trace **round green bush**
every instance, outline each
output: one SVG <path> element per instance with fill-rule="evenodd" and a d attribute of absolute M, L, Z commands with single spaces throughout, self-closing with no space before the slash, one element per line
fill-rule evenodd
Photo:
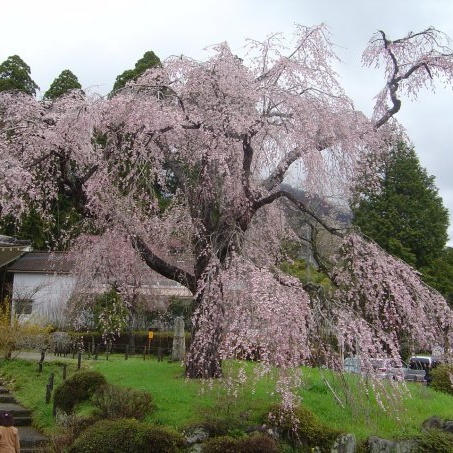
<path fill-rule="evenodd" d="M 105 377 L 100 373 L 96 371 L 81 371 L 76 373 L 69 379 L 65 381 L 55 389 L 54 396 L 54 409 L 63 411 L 69 414 L 73 411 L 76 405 L 89 399 L 97 389 L 107 383 Z"/>
<path fill-rule="evenodd" d="M 277 453 L 280 451 L 279 447 L 277 443 L 273 438 L 268 435 L 261 433 L 256 433 L 248 437 L 240 439 L 241 452 L 254 453 L 260 453 L 264 452 L 269 453 Z"/>
<path fill-rule="evenodd" d="M 133 418 L 141 420 L 147 416 L 154 408 L 154 406 L 151 395 L 146 391 L 127 388 L 106 384 L 96 390 L 91 399 L 93 405 L 98 409 L 100 417 L 109 419 L 124 418 Z"/>
<path fill-rule="evenodd" d="M 241 453 L 240 444 L 238 439 L 228 436 L 221 436 L 212 438 L 203 443 L 203 453 Z"/>
<path fill-rule="evenodd" d="M 431 387 L 435 390 L 450 394 L 453 394 L 453 365 L 449 364 L 438 365 L 435 369 L 431 371 L 432 382 L 431 380 Z"/>
<path fill-rule="evenodd" d="M 165 427 L 155 427 L 133 419 L 119 419 L 115 420 L 101 420 L 85 430 L 69 448 L 68 453 L 87 453 L 91 452 L 114 453 L 149 453 L 153 452 L 168 453 L 176 453 L 183 447 L 183 438 L 177 432 Z"/>

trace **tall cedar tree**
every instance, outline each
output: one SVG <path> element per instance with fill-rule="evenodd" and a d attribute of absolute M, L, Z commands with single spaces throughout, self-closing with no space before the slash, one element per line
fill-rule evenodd
<path fill-rule="evenodd" d="M 17 90 L 22 91 L 30 95 L 35 96 L 36 92 L 39 88 L 37 84 L 32 79 L 30 75 L 30 68 L 18 55 L 14 55 L 7 58 L 4 62 L 0 64 L 0 91 L 4 91 Z"/>
<path fill-rule="evenodd" d="M 432 264 L 434 260 L 440 257 L 446 244 L 448 237 L 447 233 L 449 222 L 448 210 L 444 207 L 443 202 L 434 183 L 434 177 L 427 174 L 426 170 L 421 165 L 414 149 L 403 143 L 399 143 L 378 167 L 377 172 L 380 178 L 378 186 L 370 189 L 366 187 L 359 189 L 358 201 L 353 208 L 353 223 L 361 229 L 362 233 L 370 237 L 391 254 L 400 258 L 418 269 Z"/>
<path fill-rule="evenodd" d="M 146 51 L 143 57 L 136 62 L 134 69 L 126 70 L 121 74 L 117 76 L 112 92 L 114 92 L 124 87 L 128 82 L 136 80 L 141 75 L 148 69 L 161 66 L 161 62 L 158 56 L 152 51 Z"/>
<path fill-rule="evenodd" d="M 44 99 L 55 99 L 65 94 L 69 91 L 76 89 L 81 89 L 82 87 L 78 80 L 77 76 L 73 74 L 73 72 L 67 69 L 62 71 L 60 75 L 54 80 L 48 90 L 44 94 Z"/>

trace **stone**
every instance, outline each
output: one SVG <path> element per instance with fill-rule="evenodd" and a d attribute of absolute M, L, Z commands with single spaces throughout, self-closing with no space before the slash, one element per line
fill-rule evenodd
<path fill-rule="evenodd" d="M 442 428 L 443 430 L 452 434 L 453 434 L 453 420 L 445 420 L 443 423 Z"/>
<path fill-rule="evenodd" d="M 331 453 L 355 453 L 356 449 L 356 437 L 352 434 L 344 434 L 339 436 L 335 442 L 331 449 Z"/>
<path fill-rule="evenodd" d="M 372 436 L 367 440 L 368 446 L 367 453 L 412 453 L 416 446 L 416 442 L 413 440 L 408 440 L 396 441 L 384 439 L 380 438 L 376 436 Z"/>
<path fill-rule="evenodd" d="M 204 428 L 199 426 L 186 430 L 184 433 L 185 440 L 187 445 L 190 445 L 199 444 L 208 439 L 210 436 L 209 431 Z"/>
<path fill-rule="evenodd" d="M 442 419 L 437 416 L 433 416 L 425 420 L 422 424 L 422 429 L 426 430 L 429 429 L 442 429 L 443 422 Z"/>
<path fill-rule="evenodd" d="M 182 317 L 176 317 L 175 320 L 173 342 L 171 360 L 174 361 L 183 361 L 185 357 L 185 338 L 184 325 L 184 321 Z"/>

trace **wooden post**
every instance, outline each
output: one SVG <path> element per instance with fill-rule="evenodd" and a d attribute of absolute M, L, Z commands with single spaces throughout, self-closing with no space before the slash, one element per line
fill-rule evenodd
<path fill-rule="evenodd" d="M 51 372 L 49 378 L 49 384 L 50 390 L 53 390 L 54 380 L 54 372 Z"/>
<path fill-rule="evenodd" d="M 126 345 L 125 350 L 125 360 L 128 360 L 129 350 L 129 345 Z"/>
<path fill-rule="evenodd" d="M 63 380 L 66 380 L 67 372 L 67 364 L 63 364 Z"/>
<path fill-rule="evenodd" d="M 80 350 L 78 353 L 77 359 L 78 363 L 78 365 L 77 369 L 80 370 L 81 366 L 81 360 L 82 354 Z"/>
<path fill-rule="evenodd" d="M 51 389 L 50 384 L 49 382 L 46 386 L 46 403 L 47 405 L 50 401 L 51 397 Z"/>

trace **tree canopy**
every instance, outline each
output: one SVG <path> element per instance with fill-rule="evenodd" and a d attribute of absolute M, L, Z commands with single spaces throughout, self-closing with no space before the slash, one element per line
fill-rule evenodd
<path fill-rule="evenodd" d="M 386 355 L 399 358 L 402 345 L 409 337 L 421 348 L 452 345 L 453 314 L 443 298 L 424 284 L 409 266 L 323 214 L 288 190 L 284 180 L 297 163 L 302 170 L 298 186 L 320 198 L 346 194 L 355 177 L 357 162 L 367 154 L 386 155 L 397 125 L 394 116 L 401 108 L 401 96 L 413 95 L 423 86 L 432 86 L 436 77 L 453 78 L 453 53 L 445 36 L 433 28 L 390 41 L 382 31 L 374 35 L 363 55 L 366 66 L 384 65 L 386 81 L 371 119 L 355 109 L 345 94 L 332 67 L 336 57 L 324 26 L 297 27 L 293 44 L 285 43 L 284 36 L 274 35 L 262 43 L 249 41 L 246 60 L 237 57 L 225 43 L 215 46 L 206 62 L 183 57 L 171 58 L 149 70 L 107 99 L 65 96 L 44 104 L 22 93 L 0 93 L 0 198 L 2 213 L 19 216 L 32 207 L 45 214 L 62 189 L 73 197 L 74 205 L 92 229 L 90 235 L 80 236 L 74 246 L 80 274 L 91 284 L 114 280 L 116 290 L 125 295 L 140 283 L 140 275 L 147 267 L 186 286 L 194 296 L 192 344 L 185 363 L 188 377 L 216 378 L 222 371 L 222 359 L 258 353 L 263 371 L 275 365 L 282 371 L 280 390 L 292 379 L 284 372 L 310 360 L 315 346 L 324 366 L 341 367 L 340 349 L 369 356 Z M 314 257 L 332 281 L 332 292 L 327 299 L 306 291 L 301 281 L 280 271 L 279 265 L 285 258 L 282 243 L 299 240 L 310 245 Z M 309 232 L 304 238 L 294 232 L 284 214 L 288 203 L 303 215 Z M 168 205 L 162 210 L 154 188 L 156 179 L 164 192 L 169 179 L 177 188 Z M 315 240 L 322 234 L 332 236 L 330 253 L 323 253 Z M 283 392 L 284 403 L 290 405 L 294 395 Z"/>
<path fill-rule="evenodd" d="M 32 79 L 30 75 L 30 68 L 18 55 L 14 55 L 7 58 L 4 62 L 0 64 L 0 91 L 17 90 L 23 91 L 23 92 L 34 96 L 39 88 L 37 84 Z"/>
<path fill-rule="evenodd" d="M 48 90 L 44 94 L 44 99 L 55 99 L 65 94 L 69 91 L 76 89 L 81 89 L 82 87 L 78 80 L 77 76 L 73 74 L 70 70 L 67 69 L 62 71 L 60 75 L 54 80 Z"/>
<path fill-rule="evenodd" d="M 357 194 L 357 201 L 353 209 L 353 223 L 360 227 L 361 231 L 374 240 L 387 251 L 419 269 L 424 266 L 428 266 L 441 255 L 448 238 L 447 232 L 449 223 L 448 213 L 435 185 L 433 176 L 429 176 L 426 171 L 421 165 L 414 149 L 403 143 L 398 143 L 374 170 L 379 179 L 377 186 L 366 187 Z"/>
<path fill-rule="evenodd" d="M 136 80 L 141 75 L 148 69 L 162 65 L 159 57 L 157 57 L 153 51 L 146 51 L 143 57 L 136 62 L 134 69 L 130 69 L 126 70 L 121 74 L 117 76 L 112 92 L 115 92 L 120 89 L 126 86 L 128 82 Z"/>

